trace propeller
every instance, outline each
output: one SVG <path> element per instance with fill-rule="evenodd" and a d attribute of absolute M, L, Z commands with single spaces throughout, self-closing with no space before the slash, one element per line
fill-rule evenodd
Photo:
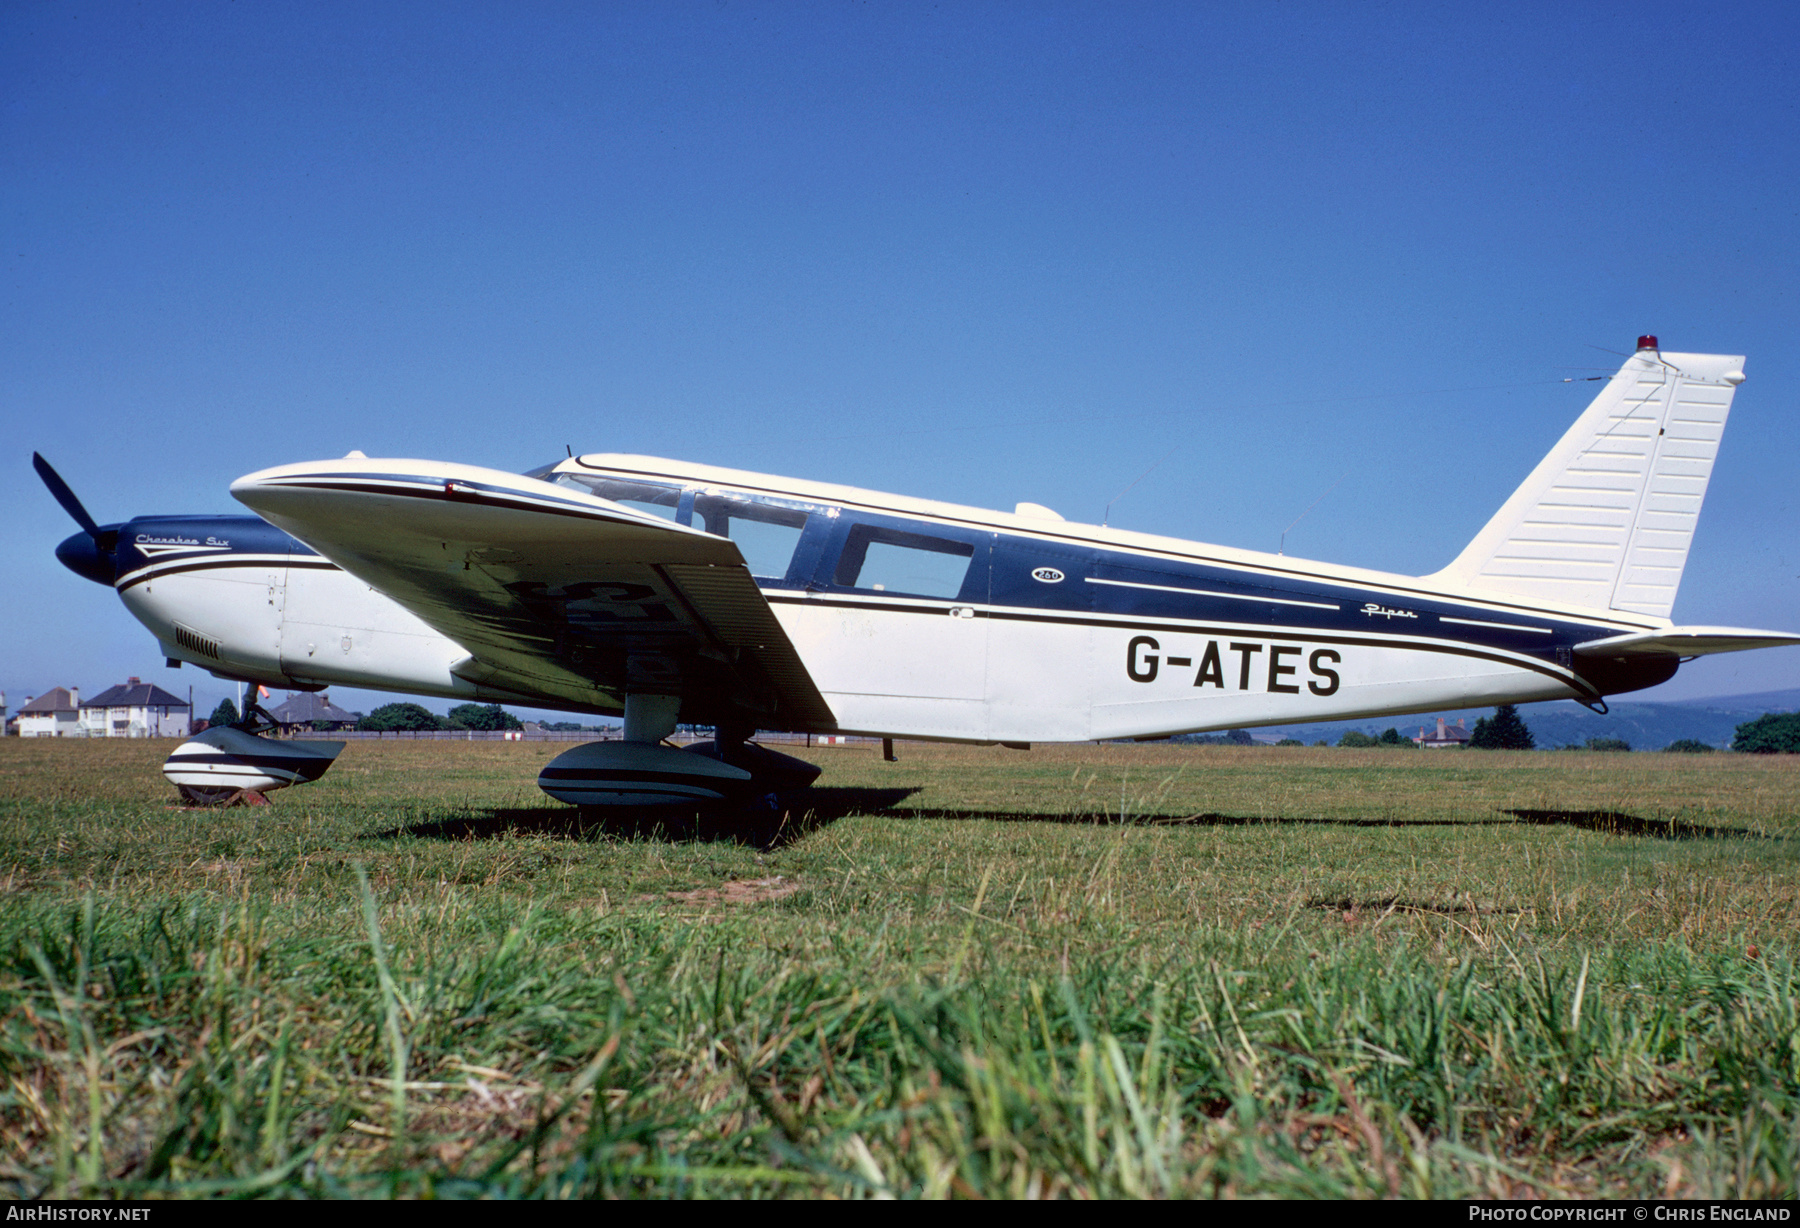
<path fill-rule="evenodd" d="M 91 516 L 69 486 L 41 455 L 33 452 L 33 467 L 59 505 L 77 522 L 85 535 L 73 535 L 57 546 L 57 558 L 80 576 L 111 586 L 114 576 L 114 551 L 119 537 L 120 525 L 101 526 Z"/>
<path fill-rule="evenodd" d="M 45 459 L 39 453 L 33 452 L 33 467 L 56 500 L 98 544 L 101 529 L 68 485 Z"/>

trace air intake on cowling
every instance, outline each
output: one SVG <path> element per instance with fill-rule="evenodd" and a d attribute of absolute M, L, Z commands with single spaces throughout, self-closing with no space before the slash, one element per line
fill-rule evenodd
<path fill-rule="evenodd" d="M 204 636 L 176 622 L 174 628 L 178 645 L 191 651 L 216 660 L 220 658 L 219 644 L 216 640 Z"/>

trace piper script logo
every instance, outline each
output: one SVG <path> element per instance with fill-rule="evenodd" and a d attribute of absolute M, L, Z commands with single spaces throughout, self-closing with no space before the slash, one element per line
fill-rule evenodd
<path fill-rule="evenodd" d="M 140 534 L 133 540 L 137 550 L 147 558 L 153 559 L 171 555 L 211 552 L 230 549 L 230 541 L 208 536 L 203 543 L 197 539 L 181 537 L 157 537 Z"/>
<path fill-rule="evenodd" d="M 1361 612 L 1367 616 L 1374 617 L 1379 616 L 1390 620 L 1396 618 L 1416 619 L 1418 615 L 1413 611 L 1388 608 L 1372 602 L 1361 607 Z"/>

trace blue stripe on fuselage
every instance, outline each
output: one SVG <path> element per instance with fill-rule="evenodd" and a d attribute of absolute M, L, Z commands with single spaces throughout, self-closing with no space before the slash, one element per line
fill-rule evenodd
<path fill-rule="evenodd" d="M 1509 612 L 1450 600 L 1357 588 L 1352 585 L 1284 578 L 1278 583 L 1251 571 L 1210 564 L 1149 557 L 1115 549 L 1077 547 L 1003 535 L 996 540 L 989 591 L 993 605 L 1112 615 L 1123 618 L 1231 623 L 1315 633 L 1353 633 L 1442 639 L 1554 660 L 1558 649 L 1617 632 L 1615 627 L 1523 612 Z M 1062 580 L 1046 584 L 1032 574 L 1047 566 L 1064 574 Z"/>
<path fill-rule="evenodd" d="M 986 539 L 991 549 L 976 552 L 961 591 L 951 600 L 995 608 L 1158 622 L 1252 625 L 1276 633 L 1286 628 L 1297 635 L 1351 635 L 1444 641 L 1567 665 L 1569 647 L 1619 632 L 1623 623 L 1591 622 L 1495 603 L 1474 604 L 1414 591 L 1369 588 L 1297 575 L 1272 576 L 1255 568 L 1153 556 L 1124 549 L 1029 536 L 845 508 L 825 526 L 815 521 L 794 560 L 795 569 L 782 580 L 757 579 L 760 586 L 773 592 L 797 587 L 890 605 L 907 605 L 906 594 L 875 594 L 835 583 L 838 557 L 854 525 L 869 524 L 968 542 Z"/>
<path fill-rule="evenodd" d="M 115 583 L 125 582 L 125 588 L 137 582 L 131 577 L 229 565 L 240 556 L 286 556 L 323 561 L 311 547 L 256 516 L 146 516 L 133 519 L 121 527 L 114 555 Z"/>

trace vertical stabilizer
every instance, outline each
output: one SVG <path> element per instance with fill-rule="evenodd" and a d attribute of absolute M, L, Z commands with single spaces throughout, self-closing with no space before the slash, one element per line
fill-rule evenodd
<path fill-rule="evenodd" d="M 1473 592 L 1669 618 L 1736 386 L 1744 379 L 1742 356 L 1660 353 L 1648 336 L 1565 435 L 1453 563 L 1428 580 Z"/>

